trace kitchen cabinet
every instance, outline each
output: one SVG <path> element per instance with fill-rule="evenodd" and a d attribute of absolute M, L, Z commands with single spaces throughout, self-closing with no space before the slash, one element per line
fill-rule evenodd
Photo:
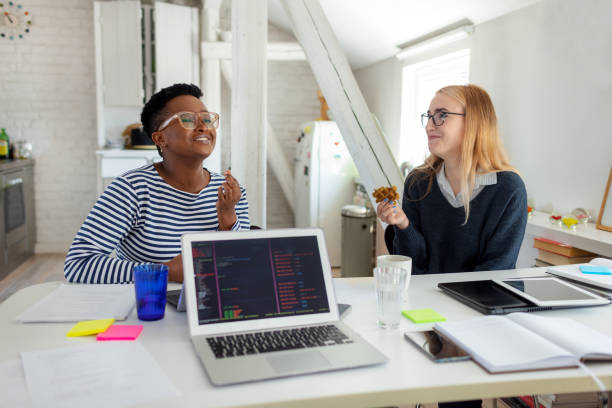
<path fill-rule="evenodd" d="M 165 3 L 157 1 L 143 6 L 139 1 L 94 1 L 94 36 L 95 40 L 97 127 L 98 147 L 121 147 L 123 141 L 121 133 L 125 127 L 133 123 L 138 123 L 144 102 L 150 98 L 152 93 L 172 84 L 180 82 L 199 85 L 199 25 L 197 8 Z"/>
<path fill-rule="evenodd" d="M 33 174 L 34 160 L 9 160 L 0 162 L 0 280 L 7 275 L 34 254 L 34 248 L 36 240 Z"/>
<path fill-rule="evenodd" d="M 115 106 L 141 106 L 144 98 L 142 77 L 143 77 L 141 24 L 142 16 L 140 1 L 124 1 L 120 2 L 94 2 L 96 52 L 101 86 L 102 100 L 104 105 Z"/>
<path fill-rule="evenodd" d="M 114 178 L 130 170 L 149 164 L 162 161 L 157 150 L 142 150 L 120 149 L 103 149 L 96 152 L 98 167 L 97 190 L 99 195 L 111 183 Z"/>
<path fill-rule="evenodd" d="M 161 160 L 157 150 L 124 150 L 122 133 L 128 125 L 140 122 L 140 114 L 144 103 L 157 91 L 176 82 L 199 84 L 199 35 L 198 8 L 189 7 L 156 1 L 150 4 L 142 4 L 138 1 L 94 1 L 94 24 L 96 80 L 97 134 L 97 190 L 100 195 L 112 179 L 129 170 Z"/>

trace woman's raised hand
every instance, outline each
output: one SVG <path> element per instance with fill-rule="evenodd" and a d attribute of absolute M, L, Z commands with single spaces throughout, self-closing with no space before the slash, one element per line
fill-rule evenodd
<path fill-rule="evenodd" d="M 407 228 L 409 224 L 409 221 L 406 215 L 400 207 L 392 203 L 387 199 L 384 199 L 378 206 L 376 211 L 379 218 L 385 223 L 391 225 L 396 225 L 398 228 L 403 229 Z"/>
<path fill-rule="evenodd" d="M 225 177 L 225 181 L 218 190 L 218 200 L 216 204 L 217 211 L 219 222 L 219 226 L 221 230 L 230 230 L 235 223 L 237 219 L 235 210 L 235 206 L 241 198 L 241 192 L 239 184 L 235 178 L 231 175 L 231 171 L 228 170 L 224 173 Z"/>

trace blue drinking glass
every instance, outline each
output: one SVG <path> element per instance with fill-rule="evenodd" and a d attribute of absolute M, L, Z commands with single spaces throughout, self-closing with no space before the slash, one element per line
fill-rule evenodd
<path fill-rule="evenodd" d="M 168 265 L 154 264 L 139 265 L 134 267 L 133 272 L 136 297 L 137 311 L 139 320 L 148 321 L 160 320 L 164 317 L 166 302 L 166 298 L 168 275 Z"/>

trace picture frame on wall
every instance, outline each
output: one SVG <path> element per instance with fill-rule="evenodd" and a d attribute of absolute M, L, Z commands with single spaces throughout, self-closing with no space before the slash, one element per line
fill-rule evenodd
<path fill-rule="evenodd" d="M 612 191 L 611 187 L 612 181 L 612 167 L 611 167 L 604 194 L 600 211 L 598 217 L 597 221 L 596 228 L 603 230 L 612 232 Z"/>

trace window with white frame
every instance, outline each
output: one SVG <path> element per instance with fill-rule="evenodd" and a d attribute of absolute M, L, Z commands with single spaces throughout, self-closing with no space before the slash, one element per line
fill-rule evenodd
<path fill-rule="evenodd" d="M 436 91 L 445 86 L 467 84 L 469 80 L 469 72 L 470 52 L 469 48 L 454 52 L 421 62 L 404 66 L 402 76 L 402 104 L 400 144 L 400 150 L 397 158 L 399 163 L 408 162 L 409 167 L 415 167 L 423 163 L 429 153 L 426 135 L 420 119 L 421 114 L 426 112 Z"/>

